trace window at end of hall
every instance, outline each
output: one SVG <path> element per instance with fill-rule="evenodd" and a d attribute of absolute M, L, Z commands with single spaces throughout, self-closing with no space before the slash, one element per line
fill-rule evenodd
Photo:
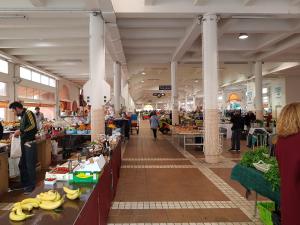
<path fill-rule="evenodd" d="M 6 85 L 8 84 L 1 82 L 0 83 L 0 96 L 7 96 L 6 89 Z"/>
<path fill-rule="evenodd" d="M 0 58 L 0 72 L 3 73 L 8 74 L 8 62 L 4 60 L 1 60 Z"/>

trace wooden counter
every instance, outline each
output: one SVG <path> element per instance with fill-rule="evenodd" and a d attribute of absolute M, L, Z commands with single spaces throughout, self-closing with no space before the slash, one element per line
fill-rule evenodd
<path fill-rule="evenodd" d="M 51 154 L 52 150 L 51 141 L 50 139 L 46 139 L 44 140 L 37 140 L 37 159 L 41 166 L 41 169 L 48 169 L 51 163 Z"/>
<path fill-rule="evenodd" d="M 7 152 L 4 152 L 0 153 L 0 176 L 1 180 L 0 185 L 0 196 L 8 191 L 8 173 L 9 175 L 8 166 L 8 154 Z"/>

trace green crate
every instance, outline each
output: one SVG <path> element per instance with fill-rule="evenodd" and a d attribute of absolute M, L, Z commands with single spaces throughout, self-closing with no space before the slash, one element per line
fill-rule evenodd
<path fill-rule="evenodd" d="M 76 171 L 71 174 L 69 182 L 72 183 L 98 183 L 99 177 L 99 173 L 97 172 L 87 172 L 89 171 L 83 172 L 78 172 Z M 87 175 L 91 175 L 91 177 L 85 178 L 80 178 L 75 175 L 78 175 L 79 173 L 83 173 Z"/>
<path fill-rule="evenodd" d="M 260 202 L 262 203 L 257 203 L 258 211 L 259 209 L 259 214 L 261 222 L 265 225 L 273 225 L 272 218 L 272 211 L 276 210 L 275 209 L 275 203 L 273 202 Z"/>

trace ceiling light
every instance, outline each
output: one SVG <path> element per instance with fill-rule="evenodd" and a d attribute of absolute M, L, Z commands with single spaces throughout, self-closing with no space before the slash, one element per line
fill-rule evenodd
<path fill-rule="evenodd" d="M 248 34 L 244 33 L 239 34 L 239 37 L 238 38 L 242 40 L 247 39 L 249 37 Z"/>
<path fill-rule="evenodd" d="M 198 80 L 193 81 L 196 83 L 197 83 L 200 81 Z"/>
<path fill-rule="evenodd" d="M 146 73 L 144 72 L 140 73 L 143 75 L 146 75 Z"/>
<path fill-rule="evenodd" d="M 142 80 L 141 83 L 144 83 L 144 80 Z"/>

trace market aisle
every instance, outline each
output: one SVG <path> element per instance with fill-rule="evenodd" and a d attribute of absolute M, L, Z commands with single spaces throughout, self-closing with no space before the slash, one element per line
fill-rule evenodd
<path fill-rule="evenodd" d="M 116 196 L 110 212 L 109 220 L 109 224 L 136 224 L 161 223 L 166 224 L 181 223 L 218 224 L 261 224 L 252 222 L 253 207 L 253 202 L 245 200 L 239 192 L 242 188 L 238 186 L 234 188 L 234 184 L 229 179 L 223 180 L 224 176 L 218 176 L 213 170 L 221 169 L 228 172 L 235 163 L 229 159 L 224 159 L 223 163 L 212 166 L 207 164 L 200 158 L 195 157 L 187 151 L 185 153 L 179 146 L 174 146 L 168 141 L 169 137 L 160 135 L 157 141 L 153 140 L 152 133 L 149 127 L 148 121 L 142 121 L 140 135 L 132 135 L 127 145 L 123 158 L 120 178 Z"/>

